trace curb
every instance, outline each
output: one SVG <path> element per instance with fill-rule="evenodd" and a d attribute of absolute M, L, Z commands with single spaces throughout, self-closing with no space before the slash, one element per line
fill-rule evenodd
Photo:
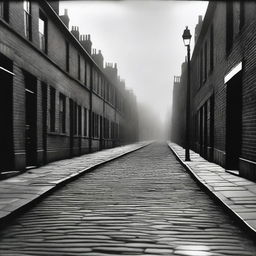
<path fill-rule="evenodd" d="M 34 206 L 40 202 L 45 198 L 60 188 L 71 182 L 92 171 L 99 167 L 112 161 L 134 152 L 148 146 L 154 142 L 152 140 L 144 145 L 142 145 L 137 148 L 132 150 L 113 157 L 107 160 L 88 167 L 82 170 L 78 173 L 71 174 L 71 175 L 66 178 L 62 179 L 59 183 L 55 184 L 53 187 L 39 195 L 35 198 L 21 206 L 16 209 L 3 217 L 0 217 L 0 228 L 1 228 L 5 227 L 8 223 L 18 215 L 23 213 L 26 210 Z"/>
<path fill-rule="evenodd" d="M 228 214 L 238 223 L 240 227 L 244 229 L 253 239 L 256 239 L 256 230 L 253 228 L 242 218 L 236 212 L 231 209 L 229 205 L 228 205 L 219 197 L 213 192 L 207 184 L 203 183 L 195 172 L 181 159 L 173 148 L 167 143 L 168 146 L 174 155 L 175 157 L 181 164 L 200 187 L 201 188 L 212 198 L 217 201 Z"/>

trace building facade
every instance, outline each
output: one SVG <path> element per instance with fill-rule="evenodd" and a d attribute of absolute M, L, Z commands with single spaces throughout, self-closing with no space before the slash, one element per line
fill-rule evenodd
<path fill-rule="evenodd" d="M 79 28 L 74 26 L 69 32 L 69 20 L 66 9 L 64 15 L 59 16 L 59 1 L 0 1 L 0 58 L 1 108 L 0 112 L 1 122 L 1 151 L 0 172 L 11 170 L 22 170 L 30 166 L 38 166 L 54 160 L 75 156 L 94 151 L 119 145 L 137 140 L 137 130 L 132 128 L 137 126 L 137 118 L 136 99 L 133 93 L 126 89 L 124 83 L 117 75 L 117 65 L 108 65 L 104 69 L 102 53 L 93 50 L 90 35 L 79 35 Z"/>
<path fill-rule="evenodd" d="M 223 2 L 209 2 L 205 17 L 203 21 L 200 20 L 195 32 L 196 37 L 196 41 L 191 60 L 191 126 L 192 133 L 191 144 L 192 149 L 208 160 L 218 163 L 227 169 L 232 169 L 239 170 L 240 175 L 255 180 L 256 176 L 256 71 L 256 2 L 235 2 L 231 1 Z"/>

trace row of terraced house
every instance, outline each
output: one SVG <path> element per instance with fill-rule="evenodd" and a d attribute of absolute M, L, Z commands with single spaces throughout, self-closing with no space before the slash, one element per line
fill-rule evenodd
<path fill-rule="evenodd" d="M 0 143 L 1 151 L 0 172 L 16 170 L 23 170 L 28 167 L 41 165 L 54 160 L 75 156 L 94 151 L 136 141 L 138 132 L 136 99 L 133 93 L 125 88 L 125 82 L 118 77 L 117 65 L 110 63 L 104 64 L 102 53 L 93 49 L 90 35 L 79 35 L 79 27 L 73 26 L 69 32 L 69 18 L 66 9 L 64 15 L 59 15 L 59 1 L 27 1 L 0 1 L 0 105 L 0 116 L 1 120 Z"/>
<path fill-rule="evenodd" d="M 227 169 L 239 170 L 239 175 L 255 180 L 256 176 L 256 15 L 256 2 L 235 1 L 215 1 L 209 3 L 204 19 L 199 16 L 199 21 L 195 30 L 195 45 L 191 60 L 191 104 L 190 121 L 191 138 L 190 145 L 192 149 L 208 160 L 219 164 Z M 173 141 L 183 146 L 185 145 L 185 116 L 187 76 L 187 62 L 182 65 L 182 75 L 174 78 L 173 102 L 172 129 L 171 136 Z"/>

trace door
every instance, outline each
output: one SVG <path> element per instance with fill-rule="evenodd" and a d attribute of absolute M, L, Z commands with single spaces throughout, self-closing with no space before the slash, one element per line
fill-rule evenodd
<path fill-rule="evenodd" d="M 73 155 L 74 139 L 74 112 L 73 107 L 74 109 L 74 104 L 72 99 L 69 99 L 69 112 L 70 128 L 70 157 L 74 156 Z"/>
<path fill-rule="evenodd" d="M 100 139 L 100 150 L 103 149 L 103 119 L 101 115 L 100 117 L 100 137 L 99 135 Z"/>
<path fill-rule="evenodd" d="M 43 163 L 46 164 L 47 162 L 47 84 L 43 83 L 41 84 L 42 92 L 42 131 L 43 149 Z"/>
<path fill-rule="evenodd" d="M 240 72 L 230 80 L 227 84 L 227 88 L 226 123 L 226 169 L 238 169 L 239 165 L 239 158 L 241 150 L 241 143 L 242 121 L 242 81 L 241 72 Z"/>
<path fill-rule="evenodd" d="M 12 61 L 7 58 L 3 55 L 0 54 L 0 81 L 1 85 L 0 90 L 0 124 L 1 122 L 0 129 L 0 172 L 5 171 L 9 171 L 13 169 L 14 165 L 14 159 L 13 136 L 13 76 L 12 72 L 13 70 L 13 66 Z"/>
<path fill-rule="evenodd" d="M 30 74 L 26 72 L 24 72 L 25 84 L 25 139 L 26 161 L 26 166 L 28 167 L 37 165 L 37 81 L 35 77 Z"/>

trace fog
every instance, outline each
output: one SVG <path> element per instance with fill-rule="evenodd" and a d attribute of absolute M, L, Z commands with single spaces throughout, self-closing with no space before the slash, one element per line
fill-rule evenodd
<path fill-rule="evenodd" d="M 173 76 L 181 74 L 181 64 L 184 60 L 186 55 L 186 49 L 183 44 L 182 37 L 183 31 L 187 25 L 194 37 L 194 30 L 198 20 L 198 15 L 204 15 L 207 7 L 208 2 L 196 1 L 165 1 L 153 0 L 141 1 L 137 0 L 117 1 L 105 1 L 64 1 L 60 3 L 60 14 L 64 14 L 64 9 L 68 9 L 68 14 L 70 18 L 70 26 L 79 26 L 80 34 L 90 34 L 93 45 L 92 47 L 102 51 L 105 62 L 110 62 L 117 63 L 119 76 L 125 80 L 127 89 L 132 89 L 137 98 L 139 114 L 140 139 L 163 139 L 168 133 L 171 112 L 172 100 L 172 94 Z M 193 49 L 194 40 L 192 40 L 191 48 Z"/>

